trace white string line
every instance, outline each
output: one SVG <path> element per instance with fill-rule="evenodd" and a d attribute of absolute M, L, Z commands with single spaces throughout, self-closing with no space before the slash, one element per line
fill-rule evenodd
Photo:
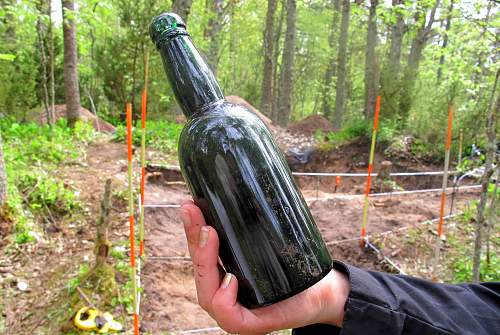
<path fill-rule="evenodd" d="M 384 257 L 383 258 L 383 259 L 397 270 L 400 274 L 405 275 L 407 274 L 394 262 L 389 258 L 383 254 L 383 253 L 367 240 L 366 241 L 366 246 L 369 247 L 378 254 Z"/>
<path fill-rule="evenodd" d="M 410 225 L 382 232 L 369 235 L 371 237 L 377 237 L 389 235 L 395 233 L 415 227 L 421 225 L 425 224 L 429 224 L 440 221 L 438 217 L 434 219 L 426 220 L 413 225 Z M 191 261 L 191 257 L 175 256 L 149 256 L 148 260 L 160 261 L 164 260 L 165 261 Z M 340 244 L 343 243 L 355 241 L 359 241 L 361 237 L 355 237 L 327 242 L 324 244 L 328 246 Z M 464 213 L 455 214 L 444 216 L 443 219 L 445 220 L 462 215 Z"/>
<path fill-rule="evenodd" d="M 223 330 L 219 327 L 209 327 L 207 328 L 203 328 L 187 330 L 176 331 L 172 331 L 172 334 L 195 334 L 207 332 L 211 332 L 209 333 L 221 331 Z"/>
<path fill-rule="evenodd" d="M 348 177 L 365 177 L 369 175 L 366 173 L 348 173 L 326 172 L 292 172 L 292 175 L 301 176 L 320 176 L 329 177 L 333 176 Z M 414 176 L 437 175 L 443 175 L 445 171 L 430 171 L 426 172 L 399 172 L 389 173 L 389 176 Z M 180 166 L 170 165 L 160 166 L 161 167 L 169 169 L 180 169 Z M 460 174 L 460 171 L 452 171 L 447 173 L 450 175 Z M 371 176 L 377 176 L 379 173 L 371 173 Z"/>
<path fill-rule="evenodd" d="M 146 259 L 150 260 L 159 261 L 165 260 L 166 261 L 170 260 L 177 261 L 191 261 L 191 258 L 189 257 L 177 256 L 150 256 Z"/>
<path fill-rule="evenodd" d="M 369 175 L 366 173 L 339 173 L 331 172 L 333 173 L 315 172 L 292 172 L 292 175 L 301 176 L 322 176 L 327 177 L 331 176 L 350 177 L 365 177 Z M 401 172 L 389 173 L 389 176 L 414 176 L 437 175 L 443 175 L 445 171 L 432 171 L 428 172 Z M 458 171 L 453 171 L 448 173 L 452 175 L 461 173 Z M 378 176 L 378 173 L 371 173 L 371 176 Z"/>
<path fill-rule="evenodd" d="M 415 190 L 403 191 L 389 192 L 379 193 L 369 194 L 369 197 L 387 196 L 398 195 L 414 194 L 419 193 L 427 193 L 438 192 L 442 192 L 443 188 L 436 188 L 434 189 Z M 473 189 L 482 187 L 482 185 L 472 185 L 470 186 L 450 187 L 446 188 L 446 191 L 454 190 L 458 190 Z M 363 196 L 361 195 L 355 195 L 358 196 Z"/>
<path fill-rule="evenodd" d="M 182 206 L 179 204 L 146 204 L 145 203 L 144 208 L 179 208 Z"/>
<path fill-rule="evenodd" d="M 369 197 L 389 196 L 398 195 L 404 195 L 411 194 L 424 193 L 441 192 L 442 190 L 440 187 L 435 189 L 411 190 L 405 191 L 387 192 L 381 193 L 377 193 L 369 194 Z M 179 208 L 182 206 L 178 204 L 145 204 L 143 208 Z M 472 186 L 449 187 L 445 191 L 455 191 L 469 189 L 481 188 L 483 185 L 470 185 Z M 347 195 L 347 197 L 360 197 L 365 196 L 362 194 L 355 194 L 351 195 Z M 343 196 L 335 196 L 340 198 Z"/>

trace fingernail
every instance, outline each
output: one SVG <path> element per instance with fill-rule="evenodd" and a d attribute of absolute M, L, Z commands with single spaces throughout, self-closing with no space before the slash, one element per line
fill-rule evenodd
<path fill-rule="evenodd" d="M 224 289 L 228 287 L 230 283 L 233 276 L 231 273 L 226 273 L 221 284 L 221 288 Z"/>
<path fill-rule="evenodd" d="M 186 228 L 190 226 L 191 222 L 191 217 L 189 211 L 183 208 L 181 208 L 181 220 Z"/>
<path fill-rule="evenodd" d="M 206 226 L 205 226 L 200 229 L 199 242 L 199 247 L 202 248 L 206 245 L 208 240 L 209 230 Z"/>

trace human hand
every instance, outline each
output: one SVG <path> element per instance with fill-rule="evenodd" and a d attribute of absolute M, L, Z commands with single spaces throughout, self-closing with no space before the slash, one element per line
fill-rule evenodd
<path fill-rule="evenodd" d="M 238 283 L 234 275 L 227 273 L 223 278 L 218 266 L 218 257 L 219 241 L 217 233 L 214 228 L 207 226 L 201 211 L 192 201 L 186 201 L 181 208 L 181 218 L 183 222 L 188 243 L 189 252 L 193 263 L 198 302 L 202 308 L 214 318 L 222 329 L 230 333 L 249 334 L 260 334 L 282 329 L 295 328 L 316 323 L 323 323 L 341 326 L 344 315 L 344 308 L 350 288 L 349 283 L 345 275 L 337 271 L 333 270 L 315 285 L 300 293 L 287 299 L 265 307 L 250 310 L 241 305 L 237 300 Z"/>

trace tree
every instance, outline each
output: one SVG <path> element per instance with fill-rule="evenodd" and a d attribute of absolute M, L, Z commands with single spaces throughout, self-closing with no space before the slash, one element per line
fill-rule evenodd
<path fill-rule="evenodd" d="M 191 9 L 192 4 L 192 0 L 173 0 L 172 7 L 172 12 L 176 13 L 181 16 L 181 17 L 185 22 L 187 24 L 188 19 Z"/>
<path fill-rule="evenodd" d="M 342 15 L 340 31 L 339 44 L 337 70 L 336 96 L 335 101 L 335 110 L 333 122 L 334 129 L 341 129 L 345 107 L 346 89 L 345 85 L 346 81 L 347 46 L 350 16 L 350 0 L 343 0 L 342 9 Z"/>
<path fill-rule="evenodd" d="M 336 48 L 338 36 L 339 22 L 338 18 L 340 13 L 341 7 L 341 0 L 332 0 L 333 13 L 330 30 L 328 41 L 329 42 L 330 54 L 329 60 L 325 74 L 324 82 L 323 101 L 322 105 L 323 115 L 325 118 L 330 119 L 332 114 L 332 96 L 331 91 L 333 90 L 332 83 L 332 77 L 336 75 L 337 60 L 335 51 L 337 50 Z"/>
<path fill-rule="evenodd" d="M 46 27 L 44 22 L 44 16 L 46 16 L 45 9 L 42 1 L 38 1 L 37 4 L 38 16 L 37 23 L 37 27 L 38 46 L 41 64 L 41 81 L 43 93 L 43 99 L 42 99 L 45 111 L 47 124 L 51 125 L 53 123 L 50 103 L 49 99 L 48 82 L 47 73 L 48 63 L 46 50 L 45 43 Z M 48 14 L 50 17 L 50 10 Z"/>
<path fill-rule="evenodd" d="M 273 101 L 271 117 L 272 121 L 278 123 L 278 105 L 282 91 L 281 92 L 282 87 L 280 79 L 283 73 L 282 68 L 282 64 L 278 61 L 281 54 L 281 39 L 283 28 L 283 23 L 285 16 L 285 0 L 280 0 L 281 6 L 279 17 L 278 26 L 274 35 L 274 47 L 273 62 L 274 66 L 273 81 Z"/>
<path fill-rule="evenodd" d="M 395 17 L 395 23 L 391 25 L 391 41 L 389 53 L 381 74 L 381 99 L 384 106 L 384 114 L 391 116 L 397 114 L 398 101 L 397 97 L 398 95 L 400 75 L 400 64 L 402 43 L 406 27 L 404 19 L 404 0 L 392 0 L 392 13 Z"/>
<path fill-rule="evenodd" d="M 276 0 L 268 0 L 268 4 L 266 18 L 266 27 L 264 31 L 263 56 L 264 56 L 263 76 L 261 90 L 261 100 L 260 111 L 266 115 L 270 116 L 272 112 L 273 96 L 273 82 L 275 67 L 273 60 L 274 43 L 274 17 L 276 9 Z"/>
<path fill-rule="evenodd" d="M 451 21 L 453 14 L 454 0 L 450 0 L 449 8 L 447 13 L 445 31 L 441 48 L 441 53 L 439 63 L 439 67 L 437 73 L 437 79 L 438 85 L 441 80 L 442 74 L 442 70 L 445 59 L 445 51 L 448 45 L 449 33 L 451 26 Z"/>
<path fill-rule="evenodd" d="M 76 24 L 74 6 L 74 0 L 62 0 L 63 16 L 63 25 L 64 47 L 64 79 L 65 89 L 66 111 L 69 126 L 73 127 L 76 122 L 79 118 L 80 101 L 80 97 L 78 80 L 77 57 Z"/>
<path fill-rule="evenodd" d="M 296 0 L 287 0 L 287 4 L 286 8 L 287 12 L 286 23 L 286 31 L 283 54 L 283 63 L 281 83 L 281 87 L 282 87 L 277 118 L 278 124 L 284 126 L 288 124 L 292 109 L 293 79 L 293 69 L 295 50 L 296 26 Z"/>
<path fill-rule="evenodd" d="M 485 169 L 481 181 L 482 189 L 479 204 L 477 210 L 478 211 L 475 230 L 475 237 L 473 259 L 473 278 L 474 282 L 480 282 L 480 267 L 483 236 L 483 229 L 486 225 L 485 215 L 485 211 L 488 193 L 489 183 L 494 171 L 495 154 L 496 146 L 496 114 L 500 107 L 500 94 L 497 96 L 495 104 L 495 96 L 497 93 L 497 87 L 500 74 L 500 69 L 496 71 L 496 76 L 491 95 L 490 102 L 488 106 L 487 123 L 486 127 L 487 139 Z"/>
<path fill-rule="evenodd" d="M 377 34 L 376 11 L 378 3 L 378 0 L 371 0 L 370 4 L 367 31 L 367 38 L 365 58 L 365 118 L 369 119 L 373 117 L 376 100 L 378 93 L 378 63 L 377 56 L 375 52 L 377 41 Z"/>
<path fill-rule="evenodd" d="M 1 133 L 0 134 L 0 212 L 5 205 L 7 200 L 7 178 L 5 170 L 5 163 L 3 153 L 3 143 Z"/>
<path fill-rule="evenodd" d="M 227 23 L 231 21 L 229 17 L 233 12 L 233 7 L 239 0 L 228 0 L 224 6 L 224 0 L 208 0 L 206 3 L 206 12 L 208 13 L 209 19 L 204 33 L 206 38 L 210 41 L 206 54 L 207 62 L 216 76 L 220 57 L 222 38 L 222 30 Z"/>
<path fill-rule="evenodd" d="M 207 27 L 205 34 L 206 38 L 210 41 L 206 55 L 207 61 L 214 74 L 217 75 L 217 70 L 218 66 L 221 38 L 220 34 L 223 26 L 224 8 L 223 4 L 223 0 L 208 0 L 206 3 L 207 9 L 208 14 L 209 12 L 209 19 Z"/>
<path fill-rule="evenodd" d="M 432 25 L 434 24 L 436 11 L 439 4 L 439 0 L 435 0 L 434 4 L 428 16 L 424 8 L 416 12 L 415 17 L 415 21 L 417 24 L 421 22 L 419 27 L 413 40 L 412 40 L 410 52 L 408 57 L 408 61 L 401 84 L 401 95 L 399 101 L 399 112 L 403 120 L 407 119 L 412 103 L 413 96 L 412 91 L 418 75 L 418 71 L 420 62 L 424 48 L 431 35 L 432 29 Z M 429 18 L 427 21 L 427 15 Z"/>

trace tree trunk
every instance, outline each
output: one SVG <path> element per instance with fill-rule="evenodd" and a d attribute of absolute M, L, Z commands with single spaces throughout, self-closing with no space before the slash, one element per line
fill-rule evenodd
<path fill-rule="evenodd" d="M 367 32 L 367 43 L 365 57 L 365 118 L 369 119 L 373 117 L 376 100 L 378 93 L 378 80 L 377 57 L 375 52 L 377 41 L 376 9 L 378 4 L 378 0 L 371 0 L 369 14 Z"/>
<path fill-rule="evenodd" d="M 46 123 L 50 126 L 52 123 L 51 115 L 49 107 L 49 97 L 47 81 L 47 57 L 44 38 L 44 25 L 42 21 L 42 15 L 44 15 L 42 3 L 38 1 L 38 8 L 40 16 L 37 21 L 37 33 L 39 50 L 40 58 L 40 65 L 42 69 L 41 77 L 41 81 L 43 92 L 43 99 L 42 99 L 46 116 Z"/>
<path fill-rule="evenodd" d="M 74 128 L 74 125 L 79 118 L 80 100 L 78 81 L 77 58 L 76 26 L 74 6 L 74 0 L 62 0 L 63 16 L 63 28 L 64 50 L 64 81 L 65 89 L 66 111 L 69 126 Z"/>
<path fill-rule="evenodd" d="M 296 27 L 296 0 L 287 0 L 287 29 L 284 43 L 283 58 L 283 76 L 281 84 L 282 90 L 278 113 L 278 124 L 284 126 L 288 124 L 291 113 L 292 107 L 293 83 L 293 70 L 295 49 Z"/>
<path fill-rule="evenodd" d="M 209 18 L 208 25 L 206 31 L 206 37 L 210 42 L 207 52 L 207 61 L 214 74 L 217 75 L 218 64 L 220 48 L 221 38 L 220 34 L 223 26 L 224 9 L 222 0 L 207 0 L 207 9 L 209 13 Z"/>
<path fill-rule="evenodd" d="M 498 195 L 497 196 L 498 190 L 498 186 L 500 182 L 500 168 L 497 164 L 496 173 L 496 182 L 493 190 L 493 194 L 491 198 L 489 209 L 489 214 L 487 224 L 485 240 L 486 240 L 486 260 L 488 268 L 490 267 L 490 239 L 491 231 L 495 231 L 496 216 L 496 206 Z"/>
<path fill-rule="evenodd" d="M 268 5 L 266 19 L 266 27 L 264 33 L 263 53 L 264 59 L 263 75 L 261 93 L 261 101 L 260 110 L 265 116 L 270 116 L 272 112 L 273 94 L 273 80 L 275 67 L 273 63 L 274 39 L 274 17 L 276 9 L 276 0 L 268 0 Z"/>
<path fill-rule="evenodd" d="M 347 47 L 350 16 L 350 0 L 343 0 L 342 9 L 342 15 L 340 32 L 339 43 L 337 71 L 336 96 L 335 101 L 335 110 L 333 122 L 334 129 L 341 130 L 345 106 L 346 86 Z"/>
<path fill-rule="evenodd" d="M 55 71 L 54 62 L 55 64 L 54 43 L 53 27 L 52 16 L 52 1 L 48 1 L 49 22 L 48 33 L 49 43 L 50 73 L 50 109 L 51 121 L 55 123 Z"/>
<path fill-rule="evenodd" d="M 106 263 L 109 251 L 111 247 L 111 243 L 109 240 L 108 236 L 109 220 L 111 204 L 111 179 L 107 179 L 105 183 L 105 187 L 103 196 L 101 201 L 100 208 L 100 216 L 97 222 L 96 227 L 96 240 L 95 244 L 96 264 L 96 268 Z"/>
<path fill-rule="evenodd" d="M 398 7 L 404 4 L 404 0 L 393 0 L 392 3 L 393 9 L 396 13 L 396 23 L 391 26 L 391 45 L 387 60 L 384 65 L 381 75 L 381 99 L 384 105 L 384 114 L 390 116 L 397 114 L 398 100 L 397 98 L 399 86 L 400 72 L 401 47 L 405 30 L 405 24 L 403 15 Z"/>
<path fill-rule="evenodd" d="M 281 53 L 280 42 L 283 28 L 283 24 L 285 12 L 284 0 L 281 0 L 281 7 L 278 24 L 278 28 L 275 33 L 274 42 L 274 52 L 273 59 L 274 63 L 273 84 L 273 101 L 271 118 L 273 122 L 278 123 L 278 102 L 280 99 L 281 93 L 281 89 L 280 80 L 282 72 L 280 65 L 278 61 Z"/>
<path fill-rule="evenodd" d="M 7 186 L 8 186 L 6 173 L 5 164 L 3 153 L 3 143 L 2 138 L 0 132 L 0 210 L 5 206 L 7 199 Z"/>
<path fill-rule="evenodd" d="M 473 282 L 480 282 L 480 267 L 482 246 L 483 238 L 482 239 L 483 228 L 486 224 L 485 216 L 484 214 L 487 200 L 489 183 L 494 170 L 493 165 L 495 159 L 496 139 L 495 129 L 496 123 L 496 114 L 500 106 L 500 93 L 498 96 L 494 105 L 494 103 L 500 71 L 500 68 L 497 72 L 488 109 L 486 132 L 487 132 L 487 140 L 486 155 L 485 170 L 481 180 L 482 190 L 478 207 L 478 211 L 475 230 L 475 237 L 473 259 Z"/>
<path fill-rule="evenodd" d="M 439 63 L 439 67 L 437 73 L 437 83 L 439 84 L 441 80 L 442 74 L 442 68 L 444 63 L 445 57 L 445 53 L 449 38 L 448 33 L 451 27 L 451 22 L 453 14 L 454 0 L 450 0 L 450 2 L 447 16 L 446 21 L 445 31 L 441 48 L 441 53 Z"/>
<path fill-rule="evenodd" d="M 426 22 L 427 13 L 424 11 L 424 18 L 421 26 L 412 42 L 410 52 L 408 58 L 408 62 L 401 85 L 401 94 L 399 102 L 399 112 L 402 119 L 406 120 L 412 105 L 413 91 L 418 74 L 418 70 L 424 47 L 429 39 L 435 17 L 436 10 L 439 5 L 439 0 L 436 0 L 433 8 L 430 13 L 428 22 Z M 419 14 L 416 19 L 417 23 L 419 20 Z"/>
<path fill-rule="evenodd" d="M 332 83 L 332 79 L 336 72 L 337 60 L 335 56 L 337 51 L 336 48 L 338 36 L 339 22 L 338 18 L 340 13 L 341 7 L 341 0 L 332 0 L 333 9 L 333 13 L 329 37 L 330 57 L 329 62 L 327 68 L 325 72 L 324 84 L 324 88 L 322 100 L 323 100 L 322 105 L 323 116 L 328 119 L 331 119 L 333 107 L 332 104 L 332 100 L 333 94 L 331 93 L 333 90 Z"/>
<path fill-rule="evenodd" d="M 187 24 L 189 14 L 190 14 L 192 4 L 192 0 L 173 0 L 172 7 L 172 12 L 176 13 L 181 16 L 181 17 L 185 22 Z"/>

